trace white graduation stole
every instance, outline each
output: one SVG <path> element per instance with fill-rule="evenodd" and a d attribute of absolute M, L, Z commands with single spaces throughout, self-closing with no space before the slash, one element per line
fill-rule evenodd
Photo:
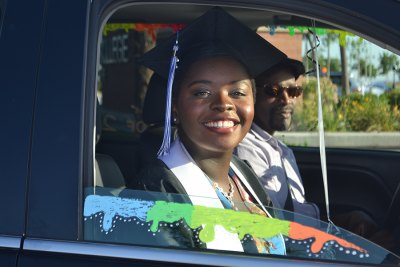
<path fill-rule="evenodd" d="M 169 154 L 158 158 L 163 161 L 179 180 L 185 189 L 193 205 L 197 205 L 218 208 L 224 208 L 213 187 L 204 173 L 196 164 L 177 137 L 171 146 Z M 215 232 L 215 237 L 213 241 L 206 244 L 207 248 L 212 249 L 226 250 L 243 252 L 243 248 L 237 234 L 229 232 L 222 227 L 217 225 L 214 230 Z"/>
<path fill-rule="evenodd" d="M 218 208 L 224 208 L 221 202 L 209 180 L 201 169 L 199 168 L 178 138 L 172 143 L 169 155 L 160 156 L 159 159 L 163 161 L 178 179 L 185 189 L 193 205 L 197 205 Z M 243 247 L 239 239 L 237 234 L 228 232 L 222 226 L 216 225 L 214 229 L 215 233 L 215 237 L 213 241 L 206 244 L 207 248 L 211 249 L 236 251 L 243 252 Z M 230 166 L 243 184 L 266 214 L 270 217 L 272 217 L 265 208 L 244 176 L 236 166 L 231 161 Z M 278 242 L 285 248 L 283 237 L 280 235 L 274 238 L 274 242 Z"/>

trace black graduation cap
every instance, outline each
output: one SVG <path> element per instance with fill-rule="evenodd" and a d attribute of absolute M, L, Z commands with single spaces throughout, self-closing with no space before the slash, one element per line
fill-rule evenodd
<path fill-rule="evenodd" d="M 179 61 L 177 71 L 181 69 L 200 58 L 209 56 L 228 55 L 237 59 L 246 66 L 249 73 L 252 77 L 256 76 L 283 59 L 288 58 L 285 54 L 265 40 L 254 31 L 240 22 L 220 7 L 214 7 L 188 25 L 178 33 L 178 38 L 175 34 L 146 53 L 142 56 L 141 61 L 143 64 L 165 78 L 168 78 L 170 69 L 171 58 L 173 54 L 173 47 L 177 40 L 179 48 L 176 54 Z"/>

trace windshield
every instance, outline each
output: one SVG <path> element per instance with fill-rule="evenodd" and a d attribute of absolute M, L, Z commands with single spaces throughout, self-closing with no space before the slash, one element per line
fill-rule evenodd
<path fill-rule="evenodd" d="M 206 206 L 189 204 L 188 199 L 194 196 L 130 190 L 124 189 L 116 196 L 112 189 L 106 188 L 88 188 L 84 204 L 84 229 L 86 240 L 164 247 L 182 248 L 192 250 L 217 250 L 237 252 L 252 255 L 264 255 L 295 258 L 318 259 L 330 261 L 336 261 L 379 264 L 399 262 L 399 258 L 382 248 L 354 234 L 321 221 L 290 212 L 269 207 L 258 207 L 267 211 L 276 218 L 243 212 L 212 207 L 212 202 L 219 202 L 219 199 L 203 199 Z"/>

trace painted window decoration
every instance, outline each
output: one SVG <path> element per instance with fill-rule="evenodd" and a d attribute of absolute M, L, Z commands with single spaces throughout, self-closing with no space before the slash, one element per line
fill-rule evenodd
<path fill-rule="evenodd" d="M 284 211 L 276 211 L 282 219 L 270 218 L 245 212 L 194 205 L 187 203 L 185 196 L 129 190 L 129 194 L 122 197 L 104 194 L 90 194 L 86 196 L 84 204 L 84 229 L 85 239 L 113 243 L 120 243 L 161 247 L 175 247 L 200 250 L 205 249 L 216 249 L 230 251 L 239 251 L 250 254 L 275 254 L 290 257 L 379 264 L 390 260 L 390 253 L 374 244 L 342 229 L 329 232 L 330 227 L 326 223 L 303 217 L 299 221 L 297 216 Z M 292 222 L 283 218 L 291 218 Z"/>

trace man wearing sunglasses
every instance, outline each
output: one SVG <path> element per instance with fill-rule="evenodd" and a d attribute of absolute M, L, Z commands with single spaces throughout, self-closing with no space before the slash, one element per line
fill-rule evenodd
<path fill-rule="evenodd" d="M 277 139 L 272 135 L 277 131 L 284 131 L 289 129 L 292 123 L 292 117 L 296 100 L 301 96 L 302 92 L 300 81 L 302 75 L 306 72 L 303 64 L 299 61 L 288 58 L 256 77 L 256 86 L 257 88 L 254 119 L 251 129 L 244 139 L 235 150 L 235 153 L 242 159 L 246 160 L 251 166 L 259 177 L 261 182 L 271 198 L 275 208 L 289 210 L 315 218 L 319 219 L 319 209 L 315 204 L 306 202 L 304 188 L 296 162 L 294 155 L 291 149 Z"/>
<path fill-rule="evenodd" d="M 287 210 L 318 219 L 320 215 L 318 205 L 305 201 L 305 192 L 294 154 L 290 148 L 273 136 L 276 131 L 284 131 L 290 128 L 296 100 L 302 95 L 301 78 L 305 72 L 304 65 L 299 61 L 291 59 L 286 59 L 256 77 L 256 84 L 257 88 L 254 119 L 251 129 L 241 143 L 236 147 L 235 152 L 239 157 L 249 163 L 259 177 L 262 184 L 270 197 L 275 208 Z M 398 242 L 393 238 L 393 234 L 385 229 L 379 231 L 376 224 L 370 216 L 361 211 L 350 211 L 350 212 L 333 216 L 335 224 L 349 230 L 389 249 L 396 247 Z M 300 217 L 295 221 L 301 221 Z"/>

